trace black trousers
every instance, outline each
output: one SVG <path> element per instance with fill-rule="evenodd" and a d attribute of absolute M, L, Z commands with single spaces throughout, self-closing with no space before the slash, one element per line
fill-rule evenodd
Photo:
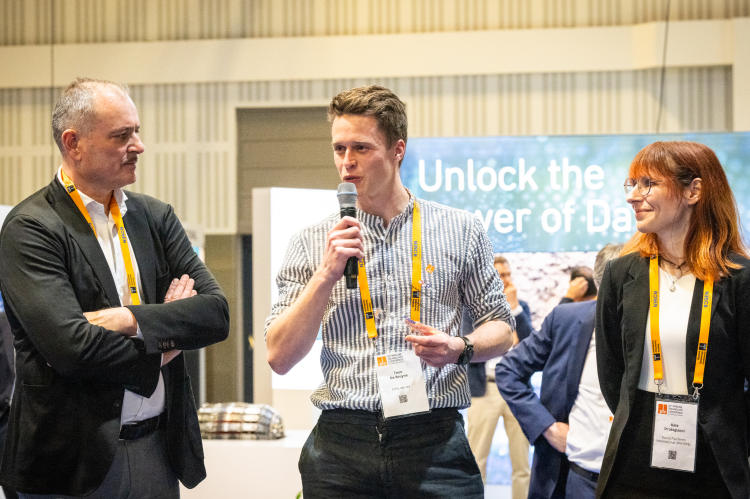
<path fill-rule="evenodd" d="M 91 499 L 179 499 L 180 495 L 179 482 L 167 456 L 166 437 L 167 429 L 158 429 L 150 434 L 139 439 L 130 441 L 122 440 L 118 441 L 118 449 L 112 465 L 100 487 L 86 498 Z M 19 493 L 20 499 L 74 499 L 73 497 L 59 494 L 29 494 Z"/>
<path fill-rule="evenodd" d="M 364 498 L 413 499 L 422 498 L 457 498 L 480 499 L 484 497 L 484 488 L 481 475 L 465 435 L 463 419 L 456 409 L 437 409 L 428 414 L 384 421 L 379 413 L 366 411 L 340 410 L 324 411 L 302 450 L 299 465 L 305 499 Z"/>
<path fill-rule="evenodd" d="M 607 498 L 673 498 L 677 499 L 700 498 L 718 499 L 731 497 L 722 477 L 707 437 L 699 425 L 697 432 L 696 465 L 694 473 L 654 468 L 650 467 L 655 393 L 637 390 L 634 406 L 631 411 L 630 418 L 623 432 L 614 465 L 602 497 Z"/>

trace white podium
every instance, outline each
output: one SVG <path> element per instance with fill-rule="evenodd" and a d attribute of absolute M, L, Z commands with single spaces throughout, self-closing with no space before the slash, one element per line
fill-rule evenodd
<path fill-rule="evenodd" d="M 301 480 L 298 468 L 298 462 L 301 450 L 310 432 L 309 430 L 288 430 L 284 439 L 274 440 L 203 440 L 207 478 L 194 489 L 189 490 L 181 486 L 181 499 L 255 499 L 294 499 L 302 489 Z"/>

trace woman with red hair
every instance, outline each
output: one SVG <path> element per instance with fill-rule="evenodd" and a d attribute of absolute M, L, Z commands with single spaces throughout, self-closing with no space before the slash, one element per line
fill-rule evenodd
<path fill-rule="evenodd" d="M 638 231 L 626 245 L 620 258 L 608 264 L 601 284 L 597 306 L 596 339 L 598 372 L 603 396 L 615 415 L 598 483 L 597 497 L 750 498 L 750 468 L 748 464 L 748 420 L 743 383 L 750 375 L 750 260 L 742 239 L 736 203 L 721 164 L 711 148 L 692 142 L 656 142 L 641 150 L 632 162 L 625 186 L 627 200 L 634 210 Z"/>

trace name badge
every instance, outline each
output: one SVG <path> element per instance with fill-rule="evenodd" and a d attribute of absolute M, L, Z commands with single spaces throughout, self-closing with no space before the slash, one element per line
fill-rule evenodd
<path fill-rule="evenodd" d="M 405 350 L 376 356 L 377 376 L 384 418 L 406 416 L 430 411 L 427 397 L 426 386 L 420 360 L 412 350 Z"/>
<path fill-rule="evenodd" d="M 657 394 L 655 400 L 655 411 L 652 446 L 651 467 L 691 472 L 695 472 L 695 462 L 697 439 L 697 426 L 698 402 L 691 396 Z"/>

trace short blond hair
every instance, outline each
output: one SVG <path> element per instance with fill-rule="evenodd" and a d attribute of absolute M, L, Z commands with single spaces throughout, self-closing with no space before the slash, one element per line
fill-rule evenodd
<path fill-rule="evenodd" d="M 344 115 L 373 116 L 376 120 L 379 128 L 385 136 L 387 147 L 391 148 L 399 140 L 407 141 L 407 135 L 408 123 L 404 103 L 390 90 L 384 87 L 376 85 L 358 87 L 340 93 L 334 97 L 329 105 L 327 113 L 328 122 L 332 123 L 335 119 Z"/>

